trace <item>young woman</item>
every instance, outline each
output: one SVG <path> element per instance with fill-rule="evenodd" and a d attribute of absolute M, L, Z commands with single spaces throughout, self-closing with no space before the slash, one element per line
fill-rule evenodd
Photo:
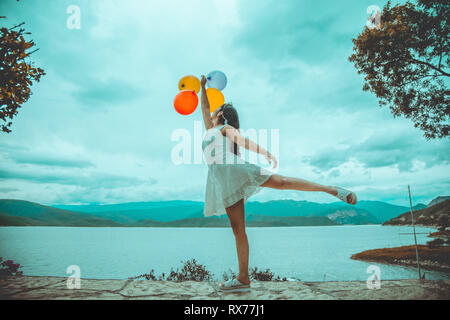
<path fill-rule="evenodd" d="M 357 200 L 355 193 L 339 187 L 322 185 L 301 179 L 274 174 L 267 170 L 242 159 L 239 153 L 239 146 L 262 155 L 276 168 L 278 160 L 266 150 L 250 140 L 242 136 L 239 131 L 240 126 L 237 111 L 231 104 L 224 104 L 211 115 L 209 102 L 205 91 L 206 78 L 202 75 L 201 84 L 202 91 L 201 98 L 201 104 L 204 123 L 207 131 L 203 140 L 202 147 L 208 167 L 208 174 L 205 198 L 204 215 L 207 216 L 227 214 L 235 237 L 239 266 L 239 274 L 236 278 L 221 284 L 221 290 L 229 292 L 244 291 L 250 290 L 250 282 L 248 270 L 249 248 L 245 227 L 245 216 L 244 205 L 248 198 L 264 187 L 276 189 L 324 192 L 334 196 L 350 204 L 356 204 Z"/>

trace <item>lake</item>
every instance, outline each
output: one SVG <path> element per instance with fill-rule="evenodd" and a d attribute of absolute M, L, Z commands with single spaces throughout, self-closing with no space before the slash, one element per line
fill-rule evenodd
<path fill-rule="evenodd" d="M 237 273 L 237 257 L 234 237 L 231 228 L 93 228 L 71 227 L 0 227 L 0 255 L 4 260 L 11 259 L 21 264 L 24 275 L 51 276 L 68 276 L 66 270 L 69 265 L 79 265 L 82 278 L 109 279 L 124 279 L 148 272 L 153 268 L 157 276 L 163 272 L 167 275 L 172 267 L 181 269 L 183 261 L 194 258 L 214 274 L 215 279 L 222 280 L 222 273 L 231 269 Z M 247 228 L 250 250 L 250 268 L 255 266 L 259 269 L 270 268 L 276 275 L 305 281 L 366 280 L 369 275 L 366 271 L 370 263 L 351 260 L 350 256 L 363 250 L 414 244 L 413 235 L 400 235 L 412 232 L 412 227 L 383 226 L 379 225 L 345 226 Z M 381 270 L 381 280 L 417 278 L 417 269 L 376 264 Z M 445 274 L 427 271 L 427 279 L 449 279 Z M 425 234 L 418 234 L 418 243 L 424 244 L 431 239 Z M 427 234 L 435 229 L 418 227 L 415 232 Z"/>

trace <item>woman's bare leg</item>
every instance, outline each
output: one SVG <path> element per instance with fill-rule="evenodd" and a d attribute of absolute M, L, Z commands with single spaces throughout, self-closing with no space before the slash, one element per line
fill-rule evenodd
<path fill-rule="evenodd" d="M 274 174 L 264 183 L 260 186 L 276 189 L 285 190 L 290 190 L 324 192 L 336 196 L 338 195 L 336 188 L 315 183 L 305 180 L 299 178 L 287 177 L 276 174 Z M 350 193 L 347 198 L 348 202 L 351 203 L 353 202 L 352 196 Z"/>
<path fill-rule="evenodd" d="M 249 275 L 248 271 L 249 257 L 249 246 L 247 237 L 245 229 L 245 215 L 244 202 L 245 201 L 241 200 L 229 208 L 225 208 L 235 237 L 236 243 L 237 253 L 239 265 L 239 274 L 237 278 L 241 283 L 248 284 L 250 283 Z"/>

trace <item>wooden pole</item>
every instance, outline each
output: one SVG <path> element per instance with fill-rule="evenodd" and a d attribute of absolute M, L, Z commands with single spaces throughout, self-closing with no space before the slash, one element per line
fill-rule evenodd
<path fill-rule="evenodd" d="M 408 184 L 408 190 L 410 203 L 411 221 L 413 228 L 414 237 L 415 243 L 416 255 L 416 259 L 418 270 L 419 278 L 420 282 L 422 280 L 421 276 L 421 272 L 420 268 L 418 251 L 416 234 L 415 229 L 414 219 L 412 205 L 411 196 L 410 187 Z"/>

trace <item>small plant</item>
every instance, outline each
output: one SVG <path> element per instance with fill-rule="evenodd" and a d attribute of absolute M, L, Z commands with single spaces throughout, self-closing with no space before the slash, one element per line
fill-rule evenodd
<path fill-rule="evenodd" d="M 173 281 L 177 282 L 188 281 L 212 281 L 213 275 L 204 265 L 198 264 L 195 259 L 182 262 L 183 266 L 181 270 L 177 269 L 173 271 L 172 267 L 168 276 L 163 273 L 159 276 L 155 275 L 154 268 L 149 273 L 140 275 L 133 277 L 129 277 L 130 280 L 143 279 L 157 281 Z M 260 281 L 287 281 L 286 277 L 275 276 L 275 274 L 268 269 L 259 271 L 257 267 L 249 269 L 249 276 L 251 280 Z M 226 281 L 237 278 L 237 274 L 230 269 L 222 274 L 223 280 Z"/>
<path fill-rule="evenodd" d="M 228 272 L 224 272 L 222 276 L 224 281 L 228 281 L 228 280 L 237 278 L 237 274 L 235 273 L 234 273 L 230 268 Z"/>
<path fill-rule="evenodd" d="M 264 271 L 258 271 L 258 268 L 256 267 L 249 269 L 250 280 L 265 281 L 270 281 L 273 279 L 274 275 L 268 268 Z"/>
<path fill-rule="evenodd" d="M 275 274 L 268 268 L 264 271 L 258 271 L 258 267 L 254 267 L 249 270 L 250 279 L 252 280 L 261 281 L 287 281 L 286 277 L 280 278 L 280 276 L 275 276 Z"/>
<path fill-rule="evenodd" d="M 158 280 L 154 274 L 154 269 L 151 269 L 150 273 L 146 274 L 139 275 L 134 277 L 129 277 L 128 279 L 132 280 L 141 278 L 145 278 L 147 280 Z"/>
<path fill-rule="evenodd" d="M 181 270 L 176 269 L 176 271 L 171 268 L 169 275 L 166 277 L 164 273 L 163 273 L 158 277 L 155 276 L 153 268 L 148 274 L 144 274 L 134 277 L 128 278 L 131 280 L 142 278 L 147 279 L 145 280 L 174 281 L 178 282 L 185 281 L 210 281 L 212 278 L 212 273 L 206 269 L 205 265 L 198 264 L 195 259 L 190 259 L 192 260 L 185 261 L 183 266 Z"/>
<path fill-rule="evenodd" d="M 185 261 L 183 267 L 180 272 L 179 270 L 173 271 L 172 268 L 167 280 L 170 281 L 208 281 L 212 279 L 212 275 L 210 271 L 208 271 L 204 265 L 198 264 L 195 259 L 190 259 L 192 260 Z"/>
<path fill-rule="evenodd" d="M 23 272 L 18 270 L 23 267 L 19 264 L 15 264 L 13 260 L 9 260 L 3 261 L 3 257 L 0 257 L 0 277 L 11 276 L 22 276 Z"/>
<path fill-rule="evenodd" d="M 265 271 L 258 271 L 258 267 L 253 267 L 255 268 L 250 268 L 249 272 L 249 276 L 251 280 L 260 281 L 287 281 L 286 277 L 281 278 L 280 276 L 275 277 L 275 274 L 270 271 L 270 269 L 266 269 Z M 228 281 L 228 280 L 237 278 L 237 274 L 235 273 L 234 273 L 230 268 L 228 272 L 224 272 L 222 276 L 224 281 Z"/>

